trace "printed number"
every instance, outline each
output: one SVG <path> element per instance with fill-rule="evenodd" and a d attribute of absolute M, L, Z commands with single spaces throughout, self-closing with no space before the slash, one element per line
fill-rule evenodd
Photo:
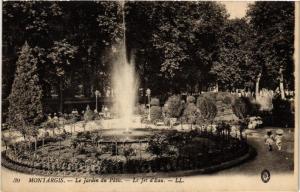
<path fill-rule="evenodd" d="M 19 183 L 20 182 L 20 178 L 14 178 L 13 181 L 13 183 Z"/>

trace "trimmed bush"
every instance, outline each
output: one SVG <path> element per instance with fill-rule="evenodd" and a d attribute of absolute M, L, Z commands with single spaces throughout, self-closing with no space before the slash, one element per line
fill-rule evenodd
<path fill-rule="evenodd" d="M 184 107 L 184 106 L 181 100 L 180 96 L 174 95 L 170 97 L 169 97 L 165 104 L 165 111 L 167 116 L 172 118 L 176 118 L 180 117 L 183 111 Z"/>
<path fill-rule="evenodd" d="M 162 111 L 161 107 L 157 106 L 151 106 L 150 114 L 151 122 L 156 122 L 162 119 Z"/>
<path fill-rule="evenodd" d="M 197 100 L 197 107 L 198 107 L 200 111 L 200 115 L 202 119 L 206 121 L 211 123 L 213 121 L 217 114 L 217 108 L 213 101 L 207 98 L 203 98 L 199 97 Z"/>
<path fill-rule="evenodd" d="M 237 96 L 227 92 L 218 92 L 216 93 L 203 93 L 197 98 L 207 98 L 211 100 L 217 107 L 218 112 L 216 118 L 219 119 L 224 119 L 232 118 L 233 113 L 232 110 L 232 104 L 234 100 Z"/>
<path fill-rule="evenodd" d="M 198 110 L 195 104 L 193 103 L 187 103 L 186 108 L 184 110 L 183 115 L 185 122 L 189 123 L 190 124 L 194 124 L 196 121 L 198 114 Z"/>
<path fill-rule="evenodd" d="M 232 110 L 235 115 L 240 119 L 245 119 L 250 114 L 251 110 L 251 103 L 248 98 L 244 97 L 242 97 L 235 99 L 235 100 L 232 106 Z"/>
<path fill-rule="evenodd" d="M 89 105 L 87 105 L 86 110 L 84 114 L 84 120 L 86 121 L 90 121 L 94 119 L 94 112 L 90 109 Z"/>

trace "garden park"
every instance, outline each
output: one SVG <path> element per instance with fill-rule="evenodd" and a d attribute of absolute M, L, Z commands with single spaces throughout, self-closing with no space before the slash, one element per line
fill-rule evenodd
<path fill-rule="evenodd" d="M 250 5 L 244 18 L 230 19 L 224 6 L 217 2 L 164 2 L 160 3 L 128 2 L 5 2 L 3 8 L 4 22 L 3 43 L 2 120 L 2 165 L 8 169 L 29 174 L 60 176 L 98 176 L 115 174 L 170 175 L 186 175 L 216 172 L 234 167 L 249 167 L 249 162 L 255 162 L 258 171 L 268 164 L 272 165 L 276 162 L 262 162 L 272 160 L 287 165 L 283 171 L 293 171 L 294 96 L 293 43 L 293 4 L 289 2 L 256 2 Z M 285 144 L 266 146 L 264 136 L 269 132 L 278 138 L 285 137 Z M 273 154 L 269 159 L 265 160 L 269 154 Z M 280 10 L 285 10 L 274 16 Z M 271 12 L 264 12 L 265 8 Z"/>

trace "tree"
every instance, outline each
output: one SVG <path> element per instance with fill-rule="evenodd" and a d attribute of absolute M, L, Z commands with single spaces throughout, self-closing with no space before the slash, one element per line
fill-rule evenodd
<path fill-rule="evenodd" d="M 8 114 L 9 124 L 11 128 L 15 128 L 20 131 L 25 138 L 26 130 L 31 126 L 39 124 L 44 118 L 43 112 L 42 97 L 42 89 L 38 73 L 38 60 L 36 56 L 35 48 L 31 48 L 26 42 L 20 51 L 19 56 L 17 63 L 17 67 L 14 81 L 12 86 L 12 90 L 9 96 L 9 110 Z"/>
<path fill-rule="evenodd" d="M 231 90 L 248 88 L 248 90 L 253 90 L 254 86 L 254 81 L 253 81 L 259 72 L 260 69 L 256 63 L 251 62 L 250 58 L 252 53 L 251 49 L 254 45 L 253 44 L 253 40 L 254 36 L 253 31 L 246 19 L 239 19 L 227 20 L 222 30 L 222 36 L 219 41 L 220 47 L 218 55 L 218 59 L 214 62 L 210 72 L 213 74 L 216 80 L 218 88 L 221 88 L 221 90 Z"/>
<path fill-rule="evenodd" d="M 111 58 L 104 57 L 116 41 L 122 37 L 124 31 L 120 27 L 122 23 L 122 10 L 121 3 L 117 2 L 5 2 L 3 5 L 3 23 L 4 27 L 3 34 L 4 49 L 3 53 L 5 69 L 4 80 L 4 89 L 3 98 L 6 98 L 10 91 L 13 78 L 13 73 L 15 69 L 16 51 L 27 41 L 31 47 L 38 46 L 46 51 L 40 56 L 45 57 L 52 54 L 57 55 L 57 49 L 62 49 L 64 45 L 68 48 L 78 47 L 75 55 L 76 63 L 72 63 L 73 67 L 70 71 L 70 66 L 65 61 L 61 66 L 53 65 L 53 58 L 46 59 L 46 62 L 39 66 L 40 80 L 42 85 L 44 97 L 50 97 L 53 90 L 59 92 L 59 80 L 57 72 L 57 67 L 61 67 L 65 73 L 62 83 L 65 95 L 73 97 L 78 90 L 78 84 L 83 84 L 83 91 L 85 96 L 90 96 L 94 89 L 104 90 L 109 81 L 110 62 Z M 66 49 L 66 54 L 71 53 Z"/>
<path fill-rule="evenodd" d="M 55 41 L 53 46 L 50 50 L 50 52 L 47 56 L 50 60 L 52 62 L 55 73 L 56 79 L 58 83 L 56 84 L 59 86 L 60 104 L 59 111 L 63 113 L 63 95 L 64 83 L 64 79 L 66 75 L 67 67 L 71 65 L 71 60 L 74 59 L 74 56 L 77 51 L 78 47 L 74 46 L 69 43 L 68 43 L 66 39 L 64 39 L 60 41 Z"/>
<path fill-rule="evenodd" d="M 270 89 L 274 89 L 279 86 L 282 93 L 284 90 L 283 85 L 290 89 L 294 90 L 294 73 L 293 56 L 294 50 L 293 46 L 294 38 L 294 22 L 295 18 L 294 14 L 295 4 L 294 2 L 255 2 L 249 6 L 247 13 L 247 17 L 256 37 L 255 40 L 255 45 L 259 45 L 252 48 L 253 53 L 251 59 L 260 65 L 261 69 L 261 78 L 258 78 L 263 86 Z"/>
<path fill-rule="evenodd" d="M 200 89 L 204 85 L 208 83 L 203 81 L 209 78 L 209 71 L 212 64 L 217 55 L 218 49 L 218 40 L 221 34 L 222 27 L 228 15 L 227 15 L 225 7 L 215 2 L 158 2 L 154 10 L 157 16 L 159 14 L 159 19 L 156 24 L 156 28 L 152 35 L 153 36 L 152 40 L 154 48 L 160 52 L 161 64 L 160 70 L 165 78 L 172 79 L 172 87 L 189 85 L 194 88 L 197 84 Z"/>
<path fill-rule="evenodd" d="M 55 36 L 59 34 L 53 29 L 58 29 L 52 25 L 54 24 L 58 27 L 57 22 L 52 21 L 61 21 L 62 12 L 58 2 L 36 2 L 4 2 L 3 5 L 3 26 L 3 66 L 4 64 L 3 79 L 4 87 L 3 98 L 6 99 L 11 91 L 11 86 L 13 82 L 14 78 L 14 73 L 16 66 L 16 62 L 18 58 L 17 52 L 23 45 L 26 40 L 31 47 L 37 47 L 41 48 L 46 49 L 48 45 Z M 43 90 L 45 91 L 43 94 L 45 97 L 49 93 L 44 90 L 48 89 L 44 85 L 45 82 L 43 78 L 40 78 Z M 45 71 L 48 72 L 48 70 L 43 70 L 42 68 L 47 65 L 44 63 L 38 67 L 41 68 L 39 72 L 41 76 Z M 19 33 L 15 33 L 16 30 Z"/>

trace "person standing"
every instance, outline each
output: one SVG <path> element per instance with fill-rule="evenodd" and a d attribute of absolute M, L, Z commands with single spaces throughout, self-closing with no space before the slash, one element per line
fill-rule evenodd
<path fill-rule="evenodd" d="M 275 143 L 279 151 L 281 150 L 282 146 L 283 131 L 282 129 L 278 129 L 276 132 L 275 141 Z"/>
<path fill-rule="evenodd" d="M 273 150 L 274 139 L 275 140 L 271 130 L 267 130 L 267 134 L 264 136 L 265 142 L 265 143 L 268 147 L 268 150 L 271 151 Z"/>

